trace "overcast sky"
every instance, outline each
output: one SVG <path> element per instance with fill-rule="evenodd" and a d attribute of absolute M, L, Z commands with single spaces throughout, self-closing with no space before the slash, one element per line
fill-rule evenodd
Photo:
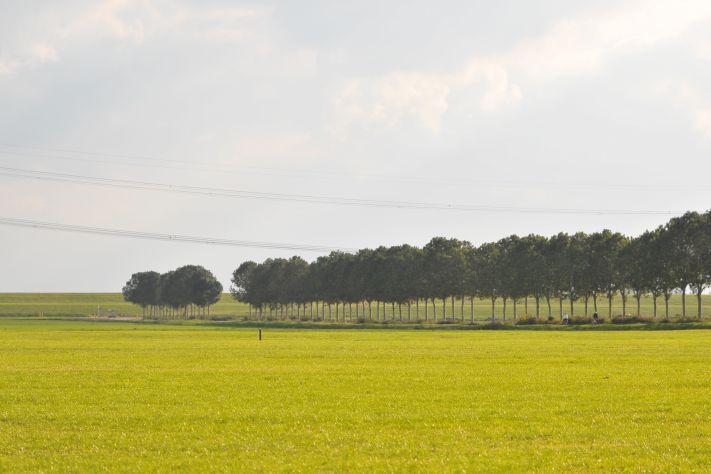
<path fill-rule="evenodd" d="M 353 206 L 213 197 L 102 187 L 0 176 L 0 217 L 173 234 L 355 248 L 404 243 L 422 245 L 435 235 L 461 238 L 476 244 L 510 235 L 611 229 L 634 235 L 665 222 L 670 216 L 635 212 L 702 210 L 711 207 L 711 7 L 709 0 L 621 1 L 522 0 L 516 1 L 350 1 L 316 0 L 247 2 L 170 0 L 48 1 L 2 1 L 0 20 L 0 167 L 159 183 L 329 197 L 519 208 L 636 211 L 630 215 L 571 213 L 472 212 Z M 132 272 L 144 270 L 166 271 L 184 264 L 201 264 L 214 271 L 227 288 L 232 271 L 244 260 L 291 256 L 292 252 L 136 240 L 0 226 L 0 291 L 119 291 Z M 301 253 L 310 261 L 319 253 Z"/>

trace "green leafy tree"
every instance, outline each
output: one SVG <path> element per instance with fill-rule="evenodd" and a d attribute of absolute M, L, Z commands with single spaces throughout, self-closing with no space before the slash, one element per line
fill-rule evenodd
<path fill-rule="evenodd" d="M 463 294 L 466 271 L 466 263 L 464 249 L 468 243 L 455 239 L 449 239 L 441 237 L 434 237 L 423 249 L 425 260 L 425 269 L 428 285 L 432 299 L 438 298 L 443 301 L 443 319 L 447 319 L 446 313 L 447 299 L 452 298 L 452 308 L 454 308 L 454 297 Z"/>
<path fill-rule="evenodd" d="M 686 292 L 688 288 L 692 288 L 698 296 L 699 317 L 701 310 L 701 295 L 709 283 L 709 276 L 704 266 L 704 255 L 708 246 L 709 237 L 707 224 L 708 218 L 696 212 L 688 212 L 681 216 L 671 219 L 665 227 L 668 242 L 673 253 L 673 266 L 671 270 L 677 282 L 677 286 L 682 296 L 682 316 L 686 318 Z"/>
<path fill-rule="evenodd" d="M 590 245 L 590 251 L 589 268 L 594 298 L 594 311 L 598 312 L 597 298 L 598 294 L 604 294 L 608 301 L 608 317 L 612 319 L 612 300 L 624 284 L 624 280 L 621 265 L 621 253 L 629 242 L 627 238 L 619 233 L 614 233 L 608 230 L 592 234 L 589 239 Z"/>
<path fill-rule="evenodd" d="M 153 271 L 134 273 L 123 288 L 122 292 L 124 300 L 141 306 L 144 318 L 146 315 L 146 308 L 150 307 L 153 308 L 160 303 L 160 285 L 161 275 Z"/>
<path fill-rule="evenodd" d="M 501 254 L 499 246 L 495 243 L 485 243 L 474 250 L 473 257 L 470 261 L 476 266 L 476 288 L 480 297 L 489 299 L 491 302 L 491 319 L 495 321 L 496 309 L 496 302 L 499 297 L 499 292 L 502 285 L 502 280 L 503 268 L 501 264 Z"/>

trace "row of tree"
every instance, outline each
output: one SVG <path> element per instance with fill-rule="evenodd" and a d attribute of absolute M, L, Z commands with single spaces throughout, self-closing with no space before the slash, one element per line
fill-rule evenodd
<path fill-rule="evenodd" d="M 135 273 L 122 289 L 123 296 L 126 301 L 140 305 L 143 310 L 143 316 L 158 317 L 193 317 L 209 314 L 210 306 L 220 300 L 223 289 L 222 285 L 211 272 L 200 266 L 188 265 L 163 274 L 152 271 Z"/>
<path fill-rule="evenodd" d="M 642 297 L 649 294 L 653 298 L 655 318 L 660 298 L 665 306 L 665 316 L 669 318 L 669 299 L 673 293 L 681 293 L 683 317 L 687 315 L 686 295 L 690 289 L 697 297 L 697 317 L 701 318 L 703 292 L 711 283 L 711 211 L 703 213 L 690 212 L 672 219 L 665 225 L 634 238 L 607 230 L 594 233 L 558 234 L 548 238 L 538 235 L 512 236 L 476 247 L 465 241 L 436 237 L 422 248 L 406 245 L 361 250 L 355 253 L 334 252 L 309 263 L 299 257 L 269 259 L 261 263 L 247 261 L 234 271 L 231 291 L 234 298 L 249 305 L 261 317 L 275 314 L 302 319 L 352 317 L 355 309 L 356 317 L 382 319 L 389 304 L 391 319 L 409 319 L 413 305 L 419 318 L 420 301 L 425 304 L 425 319 L 438 318 L 436 301 L 442 301 L 440 316 L 446 320 L 449 305 L 450 318 L 455 315 L 455 299 L 461 303 L 460 317 L 474 319 L 474 298 L 490 299 L 492 319 L 499 300 L 503 302 L 505 316 L 507 303 L 513 303 L 515 319 L 518 314 L 517 306 L 523 301 L 525 314 L 541 317 L 542 307 L 549 318 L 553 316 L 553 304 L 557 302 L 559 315 L 563 314 L 564 301 L 569 301 L 571 318 L 574 303 L 582 299 L 587 317 L 590 305 L 597 313 L 599 300 L 607 300 L 607 314 L 611 319 L 613 297 L 622 296 L 623 314 L 627 314 L 628 298 L 634 298 L 638 316 Z M 535 301 L 535 310 L 529 311 L 528 299 Z M 468 299 L 469 309 L 464 311 Z"/>

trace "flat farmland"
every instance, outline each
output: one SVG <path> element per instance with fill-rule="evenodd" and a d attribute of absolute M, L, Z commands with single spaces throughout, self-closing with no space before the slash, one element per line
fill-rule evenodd
<path fill-rule="evenodd" d="M 41 314 L 45 316 L 77 316 L 82 317 L 99 315 L 106 316 L 112 315 L 121 316 L 142 316 L 142 309 L 138 306 L 124 301 L 121 293 L 0 293 L 0 316 L 37 316 Z M 249 314 L 247 306 L 236 301 L 228 294 L 224 294 L 218 303 L 211 308 L 211 314 L 223 316 L 241 316 Z"/>
<path fill-rule="evenodd" d="M 711 330 L 658 331 L 572 331 L 298 330 L 266 329 L 260 342 L 256 330 L 186 325 L 23 320 L 3 318 L 0 329 L 0 471 L 128 471 L 347 472 L 474 471 L 497 472 L 603 471 L 708 472 L 711 468 L 711 379 Z"/>
<path fill-rule="evenodd" d="M 104 316 L 120 316 L 139 317 L 143 314 L 140 307 L 124 301 L 121 293 L 0 293 L 0 316 L 37 316 L 42 315 L 48 317 L 60 316 L 83 317 L 99 315 Z M 219 302 L 211 307 L 210 313 L 212 317 L 238 319 L 247 317 L 249 313 L 247 306 L 234 300 L 230 294 L 223 294 Z M 475 299 L 475 320 L 482 321 L 491 317 L 491 301 Z M 674 295 L 670 301 L 670 317 L 676 320 L 682 313 L 681 295 Z M 653 313 L 653 302 L 651 297 L 644 297 L 640 303 L 643 316 L 651 317 Z M 692 318 L 696 316 L 696 296 L 687 295 L 687 317 Z M 711 319 L 711 295 L 704 295 L 702 304 L 704 319 Z M 613 316 L 622 314 L 622 299 L 618 297 L 613 300 Z M 607 299 L 598 299 L 599 312 L 602 317 L 607 317 Z M 504 317 L 502 299 L 496 302 L 496 318 L 500 321 Z M 627 306 L 627 314 L 636 314 L 636 301 L 629 296 Z M 578 316 L 584 314 L 584 303 L 580 299 L 575 305 L 574 314 Z M 509 300 L 506 310 L 506 319 L 510 321 L 513 317 L 513 303 Z M 516 305 L 519 318 L 525 314 L 525 303 L 523 299 Z M 470 301 L 466 299 L 464 309 L 465 322 L 470 319 Z M 535 315 L 535 300 L 528 298 L 528 314 Z M 559 307 L 558 300 L 553 300 L 552 305 L 554 317 L 559 318 Z M 663 318 L 664 312 L 663 299 L 658 300 L 658 316 Z M 461 319 L 461 301 L 455 302 L 455 315 Z M 420 302 L 419 311 L 420 320 L 425 317 L 424 302 Z M 436 305 L 438 317 L 442 316 L 442 301 L 437 301 Z M 541 315 L 548 314 L 545 302 L 541 301 Z M 411 318 L 416 319 L 415 304 L 411 304 Z M 386 309 L 388 318 L 392 318 L 392 307 L 388 304 Z M 569 302 L 564 300 L 563 312 L 569 312 Z M 589 315 L 593 312 L 592 299 L 589 304 Z M 448 301 L 447 312 L 451 318 L 451 307 Z M 406 308 L 403 306 L 403 318 L 407 317 Z M 335 306 L 332 310 L 332 317 L 335 318 Z M 432 316 L 431 302 L 428 316 Z M 397 306 L 395 318 L 399 318 Z M 373 313 L 377 306 L 373 303 Z"/>

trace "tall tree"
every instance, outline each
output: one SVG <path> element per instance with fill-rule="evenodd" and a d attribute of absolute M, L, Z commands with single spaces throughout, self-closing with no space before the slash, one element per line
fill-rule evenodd
<path fill-rule="evenodd" d="M 682 296 L 682 316 L 686 318 L 686 292 L 689 287 L 693 288 L 698 295 L 699 309 L 700 311 L 701 294 L 708 283 L 703 266 L 703 252 L 704 242 L 707 237 L 707 230 L 705 224 L 706 219 L 697 212 L 688 212 L 679 217 L 672 218 L 665 227 L 665 231 L 673 252 L 673 259 L 674 265 L 671 272 L 676 276 L 677 286 Z"/>
<path fill-rule="evenodd" d="M 598 312 L 597 301 L 597 294 L 604 294 L 608 301 L 608 317 L 612 319 L 612 302 L 615 295 L 624 283 L 620 254 L 628 243 L 628 239 L 620 233 L 614 233 L 608 230 L 594 233 L 590 236 L 590 271 L 595 311 Z"/>
<path fill-rule="evenodd" d="M 428 283 L 433 298 L 443 299 L 443 317 L 446 321 L 446 314 L 447 298 L 453 298 L 457 295 L 462 295 L 464 291 L 464 284 L 466 272 L 466 263 L 464 249 L 469 244 L 460 240 L 435 237 L 423 249 L 426 266 L 425 270 Z"/>
<path fill-rule="evenodd" d="M 125 301 L 140 305 L 142 309 L 144 318 L 147 306 L 154 307 L 158 305 L 160 301 L 160 283 L 161 275 L 153 271 L 147 271 L 133 274 L 130 279 L 123 288 L 122 293 Z"/>
<path fill-rule="evenodd" d="M 503 273 L 503 269 L 501 265 L 501 253 L 499 247 L 496 243 L 485 243 L 474 250 L 473 258 L 469 260 L 476 266 L 477 275 L 476 279 L 479 296 L 490 299 L 491 303 L 491 319 L 495 320 L 495 314 L 496 304 L 501 286 L 501 276 Z"/>

